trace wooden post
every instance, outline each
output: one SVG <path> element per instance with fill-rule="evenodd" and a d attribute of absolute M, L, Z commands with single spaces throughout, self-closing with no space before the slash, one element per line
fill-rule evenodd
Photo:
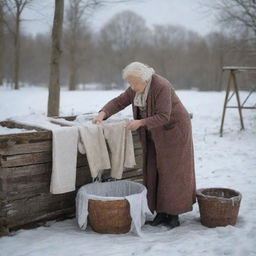
<path fill-rule="evenodd" d="M 253 92 L 256 91 L 256 87 L 251 89 L 248 95 L 241 105 L 240 101 L 239 90 L 236 77 L 236 73 L 240 71 L 254 72 L 256 71 L 256 67 L 223 67 L 223 72 L 228 70 L 229 74 L 228 81 L 224 103 L 222 114 L 222 117 L 220 129 L 220 135 L 222 138 L 223 134 L 223 130 L 226 108 L 238 108 L 241 126 L 241 130 L 245 129 L 243 119 L 242 113 L 242 109 L 256 109 L 256 106 L 244 106 L 244 105 Z M 235 93 L 236 97 L 237 103 L 237 106 L 227 106 L 228 103 Z M 233 83 L 233 92 L 229 98 L 229 94 L 231 89 L 231 83 Z"/>
<path fill-rule="evenodd" d="M 235 71 L 231 71 L 231 72 L 233 79 L 233 83 L 236 97 L 238 105 L 238 109 L 240 118 L 241 125 L 241 129 L 244 129 L 244 126 L 242 113 L 239 94 L 236 78 L 235 73 Z"/>
<path fill-rule="evenodd" d="M 226 94 L 224 102 L 222 117 L 220 132 L 220 135 L 222 138 L 223 134 L 224 119 L 225 117 L 226 107 L 228 102 L 228 98 L 230 90 L 231 84 L 231 70 L 229 76 L 228 81 L 228 85 L 226 89 Z"/>

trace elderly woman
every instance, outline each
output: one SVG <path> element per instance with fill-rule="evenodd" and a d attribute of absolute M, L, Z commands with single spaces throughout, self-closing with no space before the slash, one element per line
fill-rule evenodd
<path fill-rule="evenodd" d="M 134 120 L 127 123 L 127 128 L 131 130 L 137 130 L 140 138 L 143 150 L 143 180 L 148 192 L 147 196 L 149 209 L 153 212 L 157 213 L 151 225 L 155 226 L 162 223 L 172 228 L 179 226 L 180 224 L 178 215 L 192 210 L 192 206 L 196 201 L 195 191 L 196 191 L 194 164 L 194 158 L 192 132 L 190 116 L 186 109 L 176 94 L 170 82 L 161 76 L 155 73 L 154 69 L 142 63 L 134 62 L 124 68 L 123 73 L 123 79 L 127 80 L 130 85 L 130 87 L 117 97 L 108 102 L 99 112 L 97 117 L 94 118 L 93 123 L 97 124 L 131 104 L 132 106 Z"/>

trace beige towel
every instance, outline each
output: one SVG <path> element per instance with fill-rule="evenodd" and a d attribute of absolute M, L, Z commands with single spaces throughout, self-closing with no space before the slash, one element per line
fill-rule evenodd
<path fill-rule="evenodd" d="M 104 135 L 108 145 L 109 149 L 110 156 L 111 162 L 111 178 L 121 179 L 123 172 L 124 168 L 131 168 L 136 165 L 134 153 L 134 149 L 132 135 L 131 131 L 125 127 L 126 122 L 122 122 L 106 123 L 103 122 Z"/>
<path fill-rule="evenodd" d="M 90 169 L 91 174 L 92 178 L 96 178 L 101 172 L 102 170 L 111 168 L 109 156 L 107 147 L 103 133 L 103 127 L 99 125 L 91 124 L 91 122 L 84 125 L 80 125 L 79 128 L 80 136 L 83 146 L 85 150 Z M 81 149 L 80 147 L 80 151 L 81 153 Z"/>

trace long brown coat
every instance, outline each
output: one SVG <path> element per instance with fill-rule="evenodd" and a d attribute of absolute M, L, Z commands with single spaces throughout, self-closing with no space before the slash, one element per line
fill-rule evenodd
<path fill-rule="evenodd" d="M 192 134 L 191 122 L 189 114 L 176 94 L 169 81 L 159 75 L 153 74 L 151 83 L 146 103 L 146 118 L 143 119 L 145 125 L 138 129 L 143 149 L 144 160 L 143 163 L 143 169 L 144 183 L 148 191 L 148 203 L 151 211 L 162 212 L 175 215 L 190 211 L 192 210 L 192 206 L 196 201 L 196 189 L 194 165 L 194 156 Z M 136 93 L 129 87 L 126 91 L 110 101 L 101 109 L 106 113 L 106 119 L 131 104 L 132 104 L 134 120 L 138 119 L 138 107 L 134 106 L 133 100 Z M 150 132 L 151 136 L 147 136 Z"/>

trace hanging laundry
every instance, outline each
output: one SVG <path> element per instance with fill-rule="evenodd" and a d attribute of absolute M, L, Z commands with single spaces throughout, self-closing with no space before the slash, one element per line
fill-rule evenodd
<path fill-rule="evenodd" d="M 78 137 L 79 133 L 77 127 L 62 127 L 56 124 L 52 124 L 46 116 L 40 115 L 28 115 L 30 116 L 12 118 L 15 122 L 20 124 L 29 125 L 40 128 L 46 129 L 52 131 L 52 170 L 50 186 L 50 192 L 54 194 L 59 194 L 69 192 L 75 190 L 76 172 L 77 158 L 77 151 Z"/>
<path fill-rule="evenodd" d="M 111 168 L 110 160 L 107 147 L 104 136 L 103 131 L 103 127 L 89 123 L 86 124 L 78 126 L 79 129 L 81 142 L 85 150 L 90 170 L 92 178 L 96 178 L 99 174 L 100 175 L 102 170 Z M 80 153 L 82 153 L 81 150 Z"/>
<path fill-rule="evenodd" d="M 103 123 L 103 121 L 102 125 L 104 132 L 104 136 L 106 140 L 109 150 L 111 165 L 111 177 L 117 179 L 121 179 L 122 177 L 124 167 L 127 168 L 131 168 L 136 165 L 134 153 L 134 149 L 132 135 L 131 131 L 125 127 L 126 122 Z"/>
<path fill-rule="evenodd" d="M 81 155 L 86 153 L 92 178 L 94 179 L 98 177 L 100 178 L 103 170 L 111 168 L 111 177 L 115 179 L 121 179 L 123 174 L 124 168 L 133 168 L 136 164 L 134 152 L 134 148 L 132 134 L 125 126 L 127 121 L 111 120 L 104 121 L 100 124 L 92 124 L 91 120 L 88 122 L 88 117 L 84 115 L 80 115 L 73 121 L 68 121 L 64 119 L 50 119 L 55 123 L 65 124 L 66 125 L 79 127 L 79 139 L 78 148 Z"/>

